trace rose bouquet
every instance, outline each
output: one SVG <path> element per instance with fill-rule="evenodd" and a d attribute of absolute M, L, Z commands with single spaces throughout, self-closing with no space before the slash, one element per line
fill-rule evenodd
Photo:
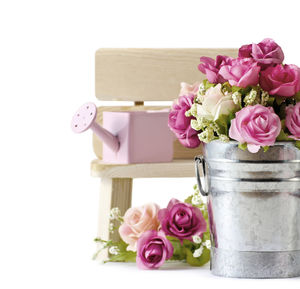
<path fill-rule="evenodd" d="M 136 262 L 139 268 L 144 269 L 156 269 L 163 265 L 166 260 L 176 260 L 185 261 L 191 265 L 196 266 L 201 266 L 207 263 L 210 258 L 210 239 L 208 225 L 208 218 L 207 207 L 201 198 L 200 193 L 195 186 L 195 193 L 183 202 L 171 198 L 167 208 L 160 209 L 158 205 L 153 203 L 147 204 L 143 206 L 131 208 L 127 210 L 124 216 L 121 216 L 118 208 L 111 209 L 111 232 L 118 230 L 121 240 L 117 242 L 110 240 L 104 240 L 97 238 L 95 240 L 99 245 L 99 250 L 94 257 L 95 259 L 103 249 L 108 249 L 110 258 L 106 261 Z"/>
<path fill-rule="evenodd" d="M 277 141 L 293 141 L 300 150 L 300 68 L 292 64 L 283 64 L 284 55 L 280 46 L 271 39 L 264 39 L 261 43 L 244 45 L 240 48 L 237 58 L 219 55 L 214 59 L 207 57 L 201 57 L 198 69 L 207 76 L 205 80 L 191 85 L 182 82 L 178 101 L 173 104 L 169 117 L 169 127 L 176 135 L 180 143 L 186 147 L 193 148 L 198 147 L 201 142 L 208 143 L 215 140 L 226 142 L 233 140 L 238 141 L 241 149 L 256 153 L 262 146 L 265 151 Z"/>

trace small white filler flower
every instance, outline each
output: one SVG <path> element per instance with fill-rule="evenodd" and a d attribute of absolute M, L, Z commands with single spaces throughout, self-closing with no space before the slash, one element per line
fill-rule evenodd
<path fill-rule="evenodd" d="M 194 243 L 196 244 L 200 244 L 202 241 L 200 236 L 198 235 L 194 235 L 192 238 Z"/>
<path fill-rule="evenodd" d="M 109 248 L 109 253 L 113 255 L 118 255 L 119 253 L 119 251 L 117 247 L 115 246 L 113 246 Z"/>
<path fill-rule="evenodd" d="M 119 218 L 121 214 L 120 209 L 116 207 L 114 208 L 112 208 L 110 212 L 110 217 L 108 217 L 112 220 L 116 220 L 119 219 Z"/>
<path fill-rule="evenodd" d="M 195 250 L 193 254 L 193 257 L 196 258 L 200 257 L 202 255 L 203 251 L 203 246 L 201 246 L 201 247 Z"/>
<path fill-rule="evenodd" d="M 191 201 L 193 205 L 199 205 L 203 203 L 200 195 L 198 194 L 194 194 Z"/>
<path fill-rule="evenodd" d="M 210 240 L 206 240 L 204 244 L 204 246 L 208 247 L 207 248 L 207 249 L 211 249 L 211 241 Z"/>

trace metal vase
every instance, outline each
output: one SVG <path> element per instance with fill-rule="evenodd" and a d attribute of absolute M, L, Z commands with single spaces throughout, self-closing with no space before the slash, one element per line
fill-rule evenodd
<path fill-rule="evenodd" d="M 211 253 L 211 270 L 214 275 L 229 277 L 254 278 L 283 278 L 300 276 L 300 150 L 296 148 L 292 142 L 278 142 L 267 151 L 261 150 L 255 154 L 239 149 L 237 142 L 221 143 L 223 142 L 215 141 L 204 145 L 204 154 L 195 158 L 197 179 L 200 191 L 204 196 L 208 196 L 208 209 L 212 244 Z"/>

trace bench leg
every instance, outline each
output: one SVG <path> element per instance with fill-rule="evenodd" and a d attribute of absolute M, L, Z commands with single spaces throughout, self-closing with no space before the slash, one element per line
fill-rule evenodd
<path fill-rule="evenodd" d="M 109 217 L 111 208 L 118 207 L 122 216 L 131 205 L 132 195 L 132 186 L 133 180 L 130 178 L 102 178 L 101 182 L 99 204 L 98 233 L 98 237 L 104 240 L 111 240 L 118 241 L 119 237 L 118 232 L 110 233 L 109 228 L 110 221 Z M 103 250 L 98 256 L 98 260 L 102 261 L 107 259 L 108 255 L 107 250 Z"/>

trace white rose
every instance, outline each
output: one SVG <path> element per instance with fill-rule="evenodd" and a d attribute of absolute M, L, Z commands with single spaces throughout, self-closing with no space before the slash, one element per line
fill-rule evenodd
<path fill-rule="evenodd" d="M 210 120 L 214 121 L 218 119 L 220 115 L 227 115 L 238 107 L 237 106 L 233 101 L 231 93 L 224 95 L 221 89 L 222 85 L 220 84 L 219 84 L 214 87 L 209 88 L 203 96 L 203 100 L 201 106 L 199 103 L 197 106 L 197 115 L 200 117 L 204 117 Z"/>

